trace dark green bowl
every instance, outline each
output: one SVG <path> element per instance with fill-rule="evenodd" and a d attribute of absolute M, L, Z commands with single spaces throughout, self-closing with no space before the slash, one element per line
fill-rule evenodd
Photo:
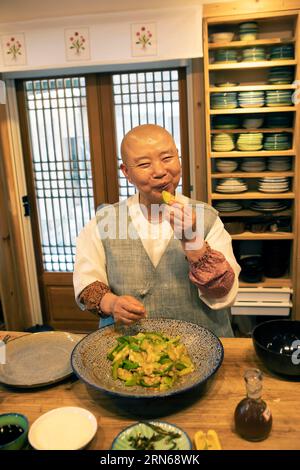
<path fill-rule="evenodd" d="M 7 443 L 0 446 L 0 450 L 18 450 L 22 448 L 26 445 L 27 441 L 27 437 L 29 428 L 29 424 L 27 419 L 24 415 L 17 413 L 8 413 L 0 415 L 0 428 L 6 425 L 17 425 L 21 427 L 23 431 L 17 438 Z"/>

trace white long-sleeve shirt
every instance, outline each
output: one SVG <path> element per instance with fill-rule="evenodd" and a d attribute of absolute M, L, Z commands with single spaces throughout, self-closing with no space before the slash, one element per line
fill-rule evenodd
<path fill-rule="evenodd" d="M 76 254 L 73 278 L 75 297 L 78 304 L 81 308 L 85 308 L 79 301 L 79 296 L 85 287 L 96 281 L 100 281 L 108 286 L 108 282 L 106 268 L 106 258 L 95 216 L 82 230 L 77 238 L 76 249 Z M 138 201 L 138 193 L 126 200 L 131 219 L 145 249 L 152 263 L 156 267 L 165 251 L 170 239 L 174 234 L 171 226 L 167 220 L 160 223 L 150 223 L 144 216 L 140 208 Z M 216 310 L 231 306 L 234 302 L 238 291 L 238 279 L 241 268 L 236 261 L 232 248 L 231 237 L 225 229 L 221 220 L 218 216 L 205 240 L 207 241 L 212 249 L 221 252 L 232 268 L 234 272 L 235 276 L 234 282 L 231 289 L 225 297 L 215 299 L 206 297 L 198 290 L 201 300 L 212 309 Z M 185 202 L 189 201 L 185 196 L 177 195 L 176 198 Z"/>

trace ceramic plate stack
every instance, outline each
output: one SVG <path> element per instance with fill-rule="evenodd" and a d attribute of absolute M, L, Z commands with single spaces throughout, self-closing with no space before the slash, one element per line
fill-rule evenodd
<path fill-rule="evenodd" d="M 251 158 L 244 158 L 242 163 L 241 166 L 241 170 L 247 172 L 255 172 L 253 173 L 265 171 L 266 167 L 266 163 L 264 158 L 253 158 L 249 157 Z"/>
<path fill-rule="evenodd" d="M 272 133 L 270 134 L 266 134 L 263 146 L 264 149 L 267 150 L 271 151 L 286 150 L 291 148 L 291 138 L 290 134 L 286 133 Z"/>
<path fill-rule="evenodd" d="M 294 78 L 294 71 L 292 67 L 282 67 L 278 66 L 280 67 L 274 67 L 270 69 L 268 77 L 268 82 L 275 85 L 278 84 L 289 84 L 293 82 Z"/>
<path fill-rule="evenodd" d="M 270 157 L 268 160 L 268 170 L 271 171 L 276 171 L 280 172 L 289 171 L 291 168 L 291 159 L 287 157 L 282 157 L 278 156 L 280 157 Z"/>
<path fill-rule="evenodd" d="M 239 134 L 239 136 L 237 142 L 237 149 L 241 151 L 257 151 L 262 149 L 263 145 L 262 143 L 263 139 L 263 134 L 261 133 L 246 133 L 244 134 Z"/>
<path fill-rule="evenodd" d="M 260 107 L 264 106 L 265 101 L 264 96 L 264 91 L 251 91 L 249 92 L 239 92 L 238 95 L 238 103 L 240 107 L 245 107 L 243 108 L 250 107 Z"/>
<path fill-rule="evenodd" d="M 287 127 L 287 128 L 292 126 L 292 116 L 290 116 L 290 113 L 283 113 L 279 114 L 275 113 L 272 113 L 266 117 L 266 126 L 270 128 L 283 128 Z"/>
<path fill-rule="evenodd" d="M 235 160 L 227 160 L 218 159 L 216 162 L 216 168 L 219 172 L 226 173 L 230 173 L 236 170 L 238 166 L 238 162 Z"/>
<path fill-rule="evenodd" d="M 212 142 L 212 147 L 214 151 L 221 152 L 226 152 L 234 150 L 235 146 L 234 138 L 231 134 L 221 133 L 219 134 L 213 135 Z"/>
<path fill-rule="evenodd" d="M 221 50 L 217 50 L 215 54 L 215 63 L 220 63 L 237 62 L 237 51 L 234 49 L 219 49 Z"/>
<path fill-rule="evenodd" d="M 220 180 L 219 179 L 216 189 L 217 192 L 226 193 L 240 193 L 246 191 L 248 189 L 247 185 L 243 179 L 237 178 L 225 178 Z"/>
<path fill-rule="evenodd" d="M 266 53 L 264 49 L 265 48 L 257 47 L 251 47 L 253 48 L 248 48 L 243 50 L 242 53 L 242 61 L 250 62 L 257 61 L 262 61 L 266 60 Z"/>
<path fill-rule="evenodd" d="M 218 129 L 235 129 L 239 127 L 239 117 L 234 115 L 219 115 L 213 117 L 213 128 Z"/>
<path fill-rule="evenodd" d="M 290 60 L 294 59 L 294 48 L 293 44 L 285 44 L 283 45 L 277 45 L 272 47 L 270 53 L 270 60 Z"/>
<path fill-rule="evenodd" d="M 244 22 L 239 25 L 239 36 L 241 41 L 251 41 L 256 39 L 257 37 L 258 30 L 258 26 L 256 22 Z"/>
<path fill-rule="evenodd" d="M 250 208 L 256 211 L 265 212 L 275 212 L 284 210 L 288 207 L 287 203 L 280 200 L 279 201 L 275 200 L 258 200 L 251 203 Z"/>
<path fill-rule="evenodd" d="M 217 202 L 214 206 L 219 212 L 234 212 L 242 209 L 242 205 L 234 201 L 219 201 L 221 202 Z"/>
<path fill-rule="evenodd" d="M 266 177 L 259 179 L 259 181 L 258 190 L 262 192 L 269 193 L 278 193 L 285 192 L 289 190 L 289 178 L 287 177 Z"/>
<path fill-rule="evenodd" d="M 214 109 L 230 109 L 235 108 L 238 106 L 237 99 L 237 93 L 233 92 L 225 92 L 223 93 L 213 93 L 211 96 L 211 108 Z"/>
<path fill-rule="evenodd" d="M 288 106 L 292 105 L 292 98 L 293 90 L 268 90 L 270 91 L 266 91 L 266 106 L 270 107 L 283 106 Z"/>

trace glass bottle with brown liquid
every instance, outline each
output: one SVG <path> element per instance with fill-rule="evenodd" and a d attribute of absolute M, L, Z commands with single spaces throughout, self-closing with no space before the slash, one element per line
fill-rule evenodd
<path fill-rule="evenodd" d="M 267 438 L 272 428 L 272 416 L 269 408 L 265 401 L 263 401 L 261 397 L 262 393 L 262 380 L 263 380 L 261 371 L 257 369 L 250 369 L 245 372 L 244 377 L 246 383 L 247 397 L 245 398 L 237 405 L 234 416 L 236 432 L 245 439 L 251 441 L 259 441 Z"/>

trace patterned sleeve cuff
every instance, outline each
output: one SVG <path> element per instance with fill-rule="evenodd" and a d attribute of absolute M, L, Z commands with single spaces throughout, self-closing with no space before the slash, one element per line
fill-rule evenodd
<path fill-rule="evenodd" d="M 93 313 L 101 317 L 108 317 L 101 310 L 100 306 L 102 299 L 106 293 L 111 292 L 110 288 L 105 284 L 99 281 L 95 281 L 89 285 L 81 292 L 79 301 L 84 304 L 87 309 Z"/>

